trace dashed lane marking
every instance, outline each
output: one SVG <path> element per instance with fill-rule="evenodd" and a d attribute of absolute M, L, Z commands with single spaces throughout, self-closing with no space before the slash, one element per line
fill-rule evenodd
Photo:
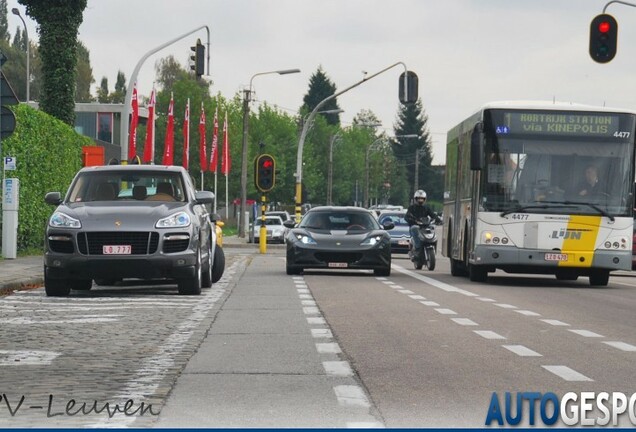
<path fill-rule="evenodd" d="M 531 356 L 538 357 L 542 356 L 542 355 L 522 345 L 502 345 L 504 348 L 518 355 L 518 356 L 527 357 Z"/>
<path fill-rule="evenodd" d="M 636 346 L 626 343 L 618 341 L 604 341 L 603 343 L 626 352 L 636 352 Z"/>
<path fill-rule="evenodd" d="M 542 319 L 541 321 L 554 326 L 570 326 L 570 324 L 554 319 Z"/>
<path fill-rule="evenodd" d="M 472 320 L 467 318 L 451 318 L 451 320 L 460 325 L 467 326 L 478 326 L 478 324 Z"/>
<path fill-rule="evenodd" d="M 61 355 L 61 352 L 30 350 L 0 350 L 0 366 L 14 366 L 37 365 L 47 365 L 53 362 L 55 358 Z"/>
<path fill-rule="evenodd" d="M 542 365 L 543 368 L 567 381 L 595 381 L 590 378 L 566 366 L 560 365 Z"/>
<path fill-rule="evenodd" d="M 340 385 L 334 387 L 334 390 L 339 403 L 342 406 L 353 406 L 369 408 L 370 404 L 366 396 L 363 391 L 359 386 L 351 385 Z"/>
<path fill-rule="evenodd" d="M 493 331 L 485 330 L 474 330 L 475 333 L 481 336 L 486 339 L 506 339 L 506 338 Z"/>
<path fill-rule="evenodd" d="M 602 338 L 605 337 L 601 335 L 591 331 L 585 330 L 581 330 L 569 329 L 567 330 L 571 332 L 579 335 L 584 337 L 593 338 Z"/>
<path fill-rule="evenodd" d="M 353 376 L 353 371 L 351 367 L 347 361 L 324 361 L 322 363 L 324 368 L 327 375 L 345 377 Z"/>

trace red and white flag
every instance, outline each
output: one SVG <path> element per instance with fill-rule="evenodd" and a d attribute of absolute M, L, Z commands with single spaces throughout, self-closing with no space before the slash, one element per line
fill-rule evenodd
<path fill-rule="evenodd" d="M 199 128 L 200 144 L 199 143 L 200 151 L 200 162 L 201 172 L 207 171 L 207 166 L 208 162 L 207 160 L 206 137 L 206 130 L 205 132 L 206 125 L 206 121 L 203 103 L 202 101 L 201 106 L 201 111 L 199 124 Z"/>
<path fill-rule="evenodd" d="M 146 135 L 144 149 L 143 159 L 143 163 L 154 163 L 155 149 L 155 133 L 154 129 L 155 125 L 155 89 L 153 88 L 148 106 L 148 118 L 146 130 Z"/>
<path fill-rule="evenodd" d="M 228 133 L 228 128 L 227 113 L 226 111 L 223 129 L 223 153 L 221 165 L 221 171 L 225 176 L 229 176 L 231 162 L 230 153 Z"/>
<path fill-rule="evenodd" d="M 182 165 L 186 170 L 189 169 L 189 146 L 190 130 L 189 126 L 190 118 L 190 100 L 188 97 L 185 112 L 185 116 L 183 128 L 183 134 L 184 138 L 183 149 Z"/>
<path fill-rule="evenodd" d="M 128 158 L 129 160 L 133 160 L 137 154 L 136 143 L 136 133 L 138 121 L 138 96 L 136 82 L 133 87 L 132 102 L 132 117 L 130 127 L 129 137 Z"/>
<path fill-rule="evenodd" d="M 213 134 L 211 152 L 210 165 L 209 169 L 211 173 L 216 173 L 218 168 L 218 106 L 215 111 L 214 121 L 213 128 Z"/>
<path fill-rule="evenodd" d="M 168 112 L 168 117 L 166 133 L 164 151 L 162 163 L 164 165 L 173 165 L 174 157 L 174 101 L 172 93 L 171 98 L 169 105 Z"/>

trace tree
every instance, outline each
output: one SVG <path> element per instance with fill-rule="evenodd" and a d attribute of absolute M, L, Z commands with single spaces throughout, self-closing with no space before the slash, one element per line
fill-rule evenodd
<path fill-rule="evenodd" d="M 90 63 L 90 54 L 88 50 L 82 42 L 78 40 L 77 49 L 78 58 L 77 67 L 77 77 L 75 101 L 78 102 L 93 102 L 94 100 L 91 94 L 91 86 L 95 81 Z"/>
<path fill-rule="evenodd" d="M 303 100 L 304 104 L 301 108 L 300 112 L 306 115 L 312 111 L 322 100 L 336 93 L 336 85 L 329 79 L 320 65 L 318 69 L 310 78 L 308 93 L 304 96 Z M 337 98 L 334 98 L 321 107 L 320 111 L 336 110 L 340 109 L 337 102 Z M 333 125 L 340 125 L 340 119 L 339 114 L 335 113 L 331 114 L 322 114 L 327 120 L 328 124 Z"/>
<path fill-rule="evenodd" d="M 441 199 L 441 190 L 437 190 L 440 182 L 434 177 L 440 174 L 431 168 L 432 161 L 431 138 L 427 125 L 428 119 L 423 110 L 421 99 L 413 104 L 401 104 L 394 130 L 395 135 L 398 136 L 397 142 L 393 143 L 393 150 L 396 157 L 406 169 L 407 180 L 411 191 L 411 196 L 414 191 L 416 164 L 417 160 L 418 179 L 417 184 L 419 189 L 423 189 L 435 199 Z M 400 135 L 418 135 L 418 138 L 399 138 Z"/>
<path fill-rule="evenodd" d="M 115 86 L 114 92 L 110 94 L 110 103 L 118 103 L 123 104 L 125 101 L 125 97 L 127 89 L 126 86 L 126 80 L 125 75 L 122 71 L 118 71 Z"/>
<path fill-rule="evenodd" d="M 110 97 L 108 87 L 108 80 L 106 77 L 102 77 L 99 88 L 97 90 L 97 100 L 98 102 L 103 104 L 110 103 Z"/>
<path fill-rule="evenodd" d="M 22 41 L 22 34 L 20 30 L 20 29 L 19 25 L 16 30 L 16 34 L 15 35 L 11 46 L 17 49 L 26 49 L 22 47 L 27 45 Z"/>
<path fill-rule="evenodd" d="M 188 73 L 174 57 L 171 55 L 157 61 L 155 65 L 156 77 L 157 82 L 162 89 L 171 89 L 177 81 L 185 78 Z"/>
<path fill-rule="evenodd" d="M 78 29 L 83 19 L 83 12 L 87 4 L 87 0 L 60 0 L 43 2 L 39 0 L 17 0 L 21 4 L 26 6 L 26 13 L 38 23 L 38 33 L 40 37 L 40 54 L 42 58 L 43 83 L 40 104 L 40 109 L 70 125 L 74 125 L 75 115 L 75 108 L 74 101 L 77 70 L 77 39 Z"/>
<path fill-rule="evenodd" d="M 8 27 L 7 10 L 8 12 L 7 1 L 5 0 L 0 0 L 0 40 L 5 41 L 10 41 L 10 36 Z"/>

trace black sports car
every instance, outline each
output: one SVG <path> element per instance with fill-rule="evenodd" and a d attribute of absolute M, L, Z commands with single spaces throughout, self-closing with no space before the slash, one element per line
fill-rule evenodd
<path fill-rule="evenodd" d="M 391 271 L 391 254 L 390 235 L 385 231 L 393 228 L 393 224 L 389 221 L 382 227 L 369 210 L 356 207 L 315 207 L 308 211 L 295 228 L 292 222 L 286 222 L 286 226 L 290 228 L 287 238 L 287 247 L 286 268 L 287 274 L 299 274 L 306 268 L 325 269 L 372 269 L 377 276 L 389 276 Z"/>

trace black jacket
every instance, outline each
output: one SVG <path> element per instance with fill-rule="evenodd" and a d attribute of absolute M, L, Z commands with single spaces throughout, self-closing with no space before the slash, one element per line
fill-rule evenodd
<path fill-rule="evenodd" d="M 421 205 L 417 204 L 412 204 L 408 207 L 405 219 L 410 226 L 419 224 L 416 221 L 426 222 L 428 217 L 434 220 L 439 224 L 441 221 L 436 213 L 432 211 L 428 205 L 426 204 Z"/>

